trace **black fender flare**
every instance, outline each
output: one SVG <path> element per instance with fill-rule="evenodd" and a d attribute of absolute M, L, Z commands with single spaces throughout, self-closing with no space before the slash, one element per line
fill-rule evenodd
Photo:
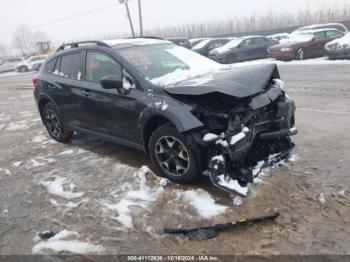
<path fill-rule="evenodd" d="M 138 126 L 141 133 L 142 142 L 145 143 L 144 130 L 148 122 L 154 118 L 162 118 L 166 119 L 175 126 L 179 133 L 183 133 L 195 129 L 203 127 L 205 125 L 201 121 L 192 114 L 190 106 L 184 104 L 178 105 L 180 104 L 175 102 L 167 101 L 167 108 L 165 109 L 158 107 L 153 103 L 148 107 L 143 110 L 139 117 Z"/>

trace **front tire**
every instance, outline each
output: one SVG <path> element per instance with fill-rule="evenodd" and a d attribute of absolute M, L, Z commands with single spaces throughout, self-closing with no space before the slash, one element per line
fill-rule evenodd
<path fill-rule="evenodd" d="M 161 126 L 152 133 L 149 143 L 149 154 L 157 175 L 165 177 L 174 182 L 182 184 L 186 184 L 194 182 L 196 180 L 199 171 L 195 156 L 195 150 L 190 144 L 192 143 L 185 136 L 179 133 L 173 125 L 169 124 L 166 124 Z"/>
<path fill-rule="evenodd" d="M 29 70 L 26 66 L 22 66 L 19 68 L 19 72 L 21 73 L 25 73 L 29 71 Z"/>
<path fill-rule="evenodd" d="M 296 60 L 304 60 L 305 58 L 305 52 L 303 48 L 301 48 L 297 50 L 296 55 Z"/>
<path fill-rule="evenodd" d="M 61 115 L 56 108 L 52 103 L 47 103 L 44 107 L 42 113 L 42 115 L 43 121 L 47 129 L 49 134 L 52 138 L 58 142 L 65 143 L 70 141 L 72 137 L 73 133 L 72 131 L 65 130 L 61 116 Z"/>
<path fill-rule="evenodd" d="M 233 54 L 229 54 L 228 56 L 227 54 L 226 60 L 226 64 L 231 64 L 237 62 L 237 57 Z"/>

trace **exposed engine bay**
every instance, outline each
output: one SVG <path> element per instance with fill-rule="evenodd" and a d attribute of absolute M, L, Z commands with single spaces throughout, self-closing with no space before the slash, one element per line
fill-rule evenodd
<path fill-rule="evenodd" d="M 206 128 L 202 132 L 202 140 L 207 149 L 208 163 L 206 172 L 209 176 L 212 183 L 221 189 L 231 193 L 243 193 L 235 191 L 235 185 L 245 186 L 249 183 L 253 183 L 254 178 L 258 176 L 261 169 L 272 165 L 289 157 L 294 146 L 289 137 L 297 133 L 294 116 L 295 110 L 295 106 L 294 101 L 288 98 L 283 90 L 283 82 L 278 79 L 271 79 L 267 84 L 265 89 L 260 93 L 254 96 L 243 98 L 237 98 L 218 93 L 196 97 L 196 105 L 193 113 L 204 123 Z M 255 168 L 258 164 L 260 169 Z"/>

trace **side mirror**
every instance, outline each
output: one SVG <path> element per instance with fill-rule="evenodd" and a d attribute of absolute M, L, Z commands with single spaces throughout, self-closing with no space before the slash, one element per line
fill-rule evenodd
<path fill-rule="evenodd" d="M 101 86 L 105 89 L 117 89 L 118 91 L 123 88 L 123 82 L 120 76 L 116 75 L 108 75 L 101 78 L 100 81 Z"/>

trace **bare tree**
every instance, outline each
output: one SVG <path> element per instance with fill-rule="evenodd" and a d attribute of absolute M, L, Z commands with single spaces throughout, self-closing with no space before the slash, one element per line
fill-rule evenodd
<path fill-rule="evenodd" d="M 20 24 L 17 28 L 14 33 L 13 38 L 13 43 L 14 47 L 20 50 L 22 54 L 22 55 L 29 56 L 35 49 L 35 41 L 32 33 L 29 29 L 25 24 Z"/>
<path fill-rule="evenodd" d="M 289 13 L 275 14 L 270 11 L 268 13 L 260 15 L 255 14 L 247 17 L 238 17 L 224 21 L 211 23 L 191 24 L 162 28 L 158 28 L 146 31 L 145 35 L 153 35 L 161 37 L 172 37 L 176 36 L 191 37 L 211 36 L 224 35 L 229 35 L 237 33 L 246 33 L 260 31 L 265 31 L 284 28 L 307 25 L 318 23 L 325 23 L 350 20 L 350 9 L 348 6 L 344 8 L 320 10 L 319 11 L 307 10 L 301 10 L 296 14 Z"/>
<path fill-rule="evenodd" d="M 9 55 L 7 54 L 7 50 L 6 46 L 0 43 L 0 57 L 3 57 Z"/>

